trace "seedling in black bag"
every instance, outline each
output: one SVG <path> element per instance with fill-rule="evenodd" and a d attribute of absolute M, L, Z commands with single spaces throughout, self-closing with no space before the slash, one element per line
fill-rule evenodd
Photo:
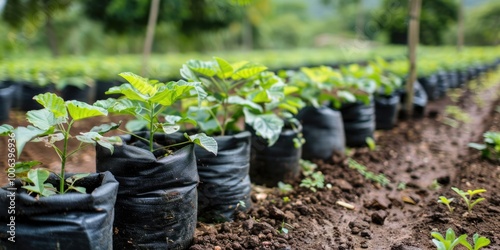
<path fill-rule="evenodd" d="M 58 193 L 61 194 L 71 191 L 86 193 L 85 188 L 77 186 L 77 181 L 88 176 L 90 174 L 77 174 L 65 179 L 65 169 L 68 158 L 72 156 L 88 145 L 95 145 L 96 143 L 113 152 L 114 144 L 121 144 L 121 139 L 116 136 L 107 137 L 103 136 L 106 132 L 116 129 L 118 124 L 111 123 L 93 127 L 89 132 L 82 132 L 78 135 L 72 135 L 71 130 L 74 124 L 79 121 L 92 117 L 101 116 L 105 116 L 109 113 L 100 107 L 77 101 L 65 101 L 60 97 L 52 93 L 38 94 L 33 98 L 45 108 L 38 110 L 34 110 L 26 112 L 27 120 L 32 124 L 25 127 L 21 126 L 14 129 L 11 125 L 1 125 L 0 134 L 4 136 L 14 134 L 16 141 L 16 149 L 18 159 L 27 142 L 39 142 L 45 144 L 45 146 L 53 148 L 61 161 L 61 169 L 58 175 L 60 186 L 56 187 L 47 182 L 50 176 L 50 170 L 43 168 L 33 168 L 41 163 L 37 161 L 24 162 L 15 164 L 15 171 L 16 177 L 20 178 L 23 182 L 23 188 L 30 192 L 43 196 L 50 196 Z M 69 149 L 69 141 L 75 139 L 81 143 L 75 148 Z M 56 142 L 62 142 L 62 144 Z"/>
<path fill-rule="evenodd" d="M 105 94 L 122 94 L 124 98 L 115 99 L 111 98 L 96 102 L 96 104 L 113 113 L 134 115 L 137 119 L 129 121 L 126 125 L 127 131 L 122 132 L 128 133 L 145 141 L 149 141 L 149 148 L 151 152 L 155 151 L 154 146 L 154 134 L 161 131 L 166 134 L 171 134 L 177 132 L 180 128 L 179 122 L 197 124 L 194 120 L 176 115 L 164 114 L 175 103 L 180 100 L 192 97 L 197 97 L 199 103 L 206 95 L 198 82 L 187 82 L 182 80 L 175 82 L 162 83 L 155 80 L 150 80 L 129 72 L 125 72 L 118 74 L 129 82 L 116 87 L 112 87 Z M 213 138 L 207 136 L 203 133 L 198 134 L 190 135 L 185 134 L 187 141 L 171 145 L 167 145 L 161 148 L 167 148 L 188 143 L 195 143 L 213 154 L 217 154 L 217 144 Z M 149 129 L 150 135 L 148 139 L 141 137 L 134 133 L 145 128 Z"/>

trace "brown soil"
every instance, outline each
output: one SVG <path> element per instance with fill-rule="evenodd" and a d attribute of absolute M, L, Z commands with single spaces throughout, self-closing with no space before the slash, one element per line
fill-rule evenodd
<path fill-rule="evenodd" d="M 470 240 L 475 232 L 488 237 L 492 244 L 486 249 L 500 249 L 500 167 L 498 163 L 482 159 L 477 151 L 467 148 L 467 142 L 482 142 L 482 133 L 489 130 L 500 131 L 500 114 L 495 109 L 498 97 L 498 85 L 476 93 L 468 89 L 456 103 L 447 98 L 429 103 L 426 117 L 420 120 L 400 121 L 395 129 L 388 131 L 376 131 L 377 150 L 371 152 L 368 148 L 353 149 L 346 157 L 335 156 L 330 161 L 317 162 L 318 168 L 325 176 L 325 183 L 331 184 L 331 188 L 321 189 L 315 192 L 299 187 L 299 179 L 294 184 L 294 191 L 285 195 L 274 189 L 257 186 L 253 187 L 252 199 L 254 203 L 247 213 L 239 213 L 233 222 L 218 224 L 198 223 L 195 239 L 190 249 L 402 249 L 435 249 L 431 241 L 431 231 L 445 232 L 447 228 L 453 228 L 457 234 L 467 233 Z M 58 170 L 59 166 L 56 155 L 42 144 L 31 144 L 26 147 L 21 160 L 36 159 L 43 162 L 46 167 Z M 451 187 L 457 187 L 463 190 L 481 188 L 489 190 L 481 196 L 487 199 L 475 207 L 472 213 L 467 213 L 464 204 L 455 193 L 451 191 Z M 95 153 L 93 147 L 87 147 L 77 158 L 72 158 L 68 164 L 68 172 L 84 172 L 95 171 Z M 367 180 L 347 164 L 347 157 L 351 157 L 375 173 L 383 173 L 391 182 L 386 188 Z M 444 124 L 444 109 L 446 105 L 458 105 L 471 117 L 470 122 L 463 123 L 457 128 Z M 440 195 L 454 198 L 455 212 L 450 213 L 444 205 L 436 203 Z M 26 124 L 22 112 L 12 112 L 9 124 L 15 125 Z M 75 132 L 82 131 L 89 125 L 101 120 L 97 118 L 75 127 Z M 6 152 L 6 138 L 0 138 L 0 152 Z M 355 206 L 352 210 L 337 204 L 339 200 Z M 0 153 L 0 163 L 6 164 L 6 153 Z M 440 184 L 438 189 L 431 185 L 436 181 Z M 6 184 L 6 178 L 1 178 L 0 184 Z M 291 201 L 285 202 L 283 197 L 287 197 Z M 116 122 L 121 118 L 111 118 Z"/>

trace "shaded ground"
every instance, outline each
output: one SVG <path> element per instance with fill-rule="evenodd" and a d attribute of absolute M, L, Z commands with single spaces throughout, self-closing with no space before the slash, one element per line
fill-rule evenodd
<path fill-rule="evenodd" d="M 473 87 L 453 102 L 448 98 L 430 103 L 426 111 L 431 114 L 420 120 L 399 122 L 397 127 L 390 131 L 380 131 L 376 133 L 377 148 L 374 152 L 366 148 L 352 150 L 349 156 L 375 173 L 383 173 L 392 182 L 385 187 L 367 180 L 355 170 L 350 168 L 346 157 L 334 157 L 328 162 L 318 162 L 318 169 L 324 173 L 326 181 L 331 187 L 314 192 L 298 187 L 299 180 L 294 184 L 296 191 L 283 195 L 278 190 L 255 186 L 252 195 L 254 206 L 246 213 L 239 213 L 234 221 L 215 225 L 199 223 L 192 249 L 401 249 L 433 249 L 430 232 L 436 230 L 443 233 L 451 226 L 457 234 L 468 233 L 470 238 L 476 232 L 489 238 L 492 242 L 488 249 L 500 249 L 500 164 L 481 159 L 479 153 L 467 147 L 468 142 L 482 142 L 482 133 L 489 130 L 500 131 L 500 114 L 495 109 L 499 95 L 497 85 L 481 89 Z M 466 189 L 484 188 L 488 190 L 483 196 L 487 200 L 475 207 L 472 214 L 467 214 L 462 201 L 450 190 L 451 186 Z M 47 167 L 54 169 L 59 167 L 56 155 L 42 144 L 31 144 L 26 147 L 22 159 L 39 159 Z M 88 147 L 77 157 L 69 160 L 68 172 L 95 172 L 94 148 Z M 456 105 L 470 116 L 470 121 L 455 128 L 445 124 L 444 110 L 447 105 Z M 455 213 L 448 213 L 446 207 L 436 202 L 440 195 L 455 197 Z M 11 112 L 10 125 L 26 124 L 20 112 Z M 96 122 L 99 118 L 75 127 L 75 132 L 83 131 L 87 125 Z M 353 211 L 337 204 L 339 200 L 354 205 Z M 0 152 L 5 152 L 6 138 L 0 138 Z M 0 153 L 0 162 L 6 163 L 6 153 Z M 499 76 L 490 76 L 490 81 L 497 81 Z M 439 182 L 440 189 L 433 184 Z M 2 177 L 0 184 L 6 184 Z M 286 195 L 290 201 L 283 201 Z M 116 122 L 121 118 L 112 118 Z"/>

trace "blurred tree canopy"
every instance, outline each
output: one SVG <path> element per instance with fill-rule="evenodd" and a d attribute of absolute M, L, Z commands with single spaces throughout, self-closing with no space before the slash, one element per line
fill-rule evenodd
<path fill-rule="evenodd" d="M 471 45 L 500 45 L 500 1 L 493 1 L 485 5 L 479 7 L 466 15 L 465 20 L 465 24 L 466 30 L 465 34 L 466 44 Z"/>
<path fill-rule="evenodd" d="M 433 0 L 429 1 L 423 1 L 420 19 L 420 43 L 428 45 L 439 45 L 443 43 L 442 34 L 448 29 L 450 25 L 456 22 L 458 15 L 458 4 L 456 0 Z M 395 44 L 406 44 L 407 40 L 407 34 L 409 15 L 409 1 L 401 0 L 384 0 L 381 8 L 376 16 L 376 20 L 378 20 L 381 30 L 387 33 L 389 42 Z"/>
<path fill-rule="evenodd" d="M 167 1 L 161 1 L 158 22 L 169 22 L 173 23 L 182 31 L 186 33 L 193 34 L 200 31 L 210 31 L 225 28 L 234 21 L 241 19 L 243 4 L 232 0 L 169 0 Z M 134 32 L 140 32 L 145 29 L 149 13 L 150 1 L 104 0 L 87 0 L 81 2 L 84 6 L 85 14 L 90 18 L 103 24 L 105 30 L 119 33 Z"/>

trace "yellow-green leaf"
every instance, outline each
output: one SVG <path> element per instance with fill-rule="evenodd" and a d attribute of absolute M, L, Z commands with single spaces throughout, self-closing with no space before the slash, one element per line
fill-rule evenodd
<path fill-rule="evenodd" d="M 137 90 L 143 95 L 152 96 L 156 94 L 157 90 L 155 86 L 156 85 L 151 84 L 147 79 L 133 73 L 129 72 L 125 72 L 118 74 L 125 79 Z"/>
<path fill-rule="evenodd" d="M 35 100 L 48 110 L 52 112 L 56 118 L 63 117 L 67 118 L 67 112 L 66 107 L 62 98 L 53 93 L 47 93 L 36 95 L 36 96 L 32 98 Z"/>
<path fill-rule="evenodd" d="M 90 105 L 86 103 L 74 100 L 72 101 L 67 101 L 66 104 L 67 107 L 70 115 L 74 120 L 79 120 L 91 117 L 102 116 L 108 115 L 107 114 L 107 110 L 106 110 L 102 108 Z"/>

